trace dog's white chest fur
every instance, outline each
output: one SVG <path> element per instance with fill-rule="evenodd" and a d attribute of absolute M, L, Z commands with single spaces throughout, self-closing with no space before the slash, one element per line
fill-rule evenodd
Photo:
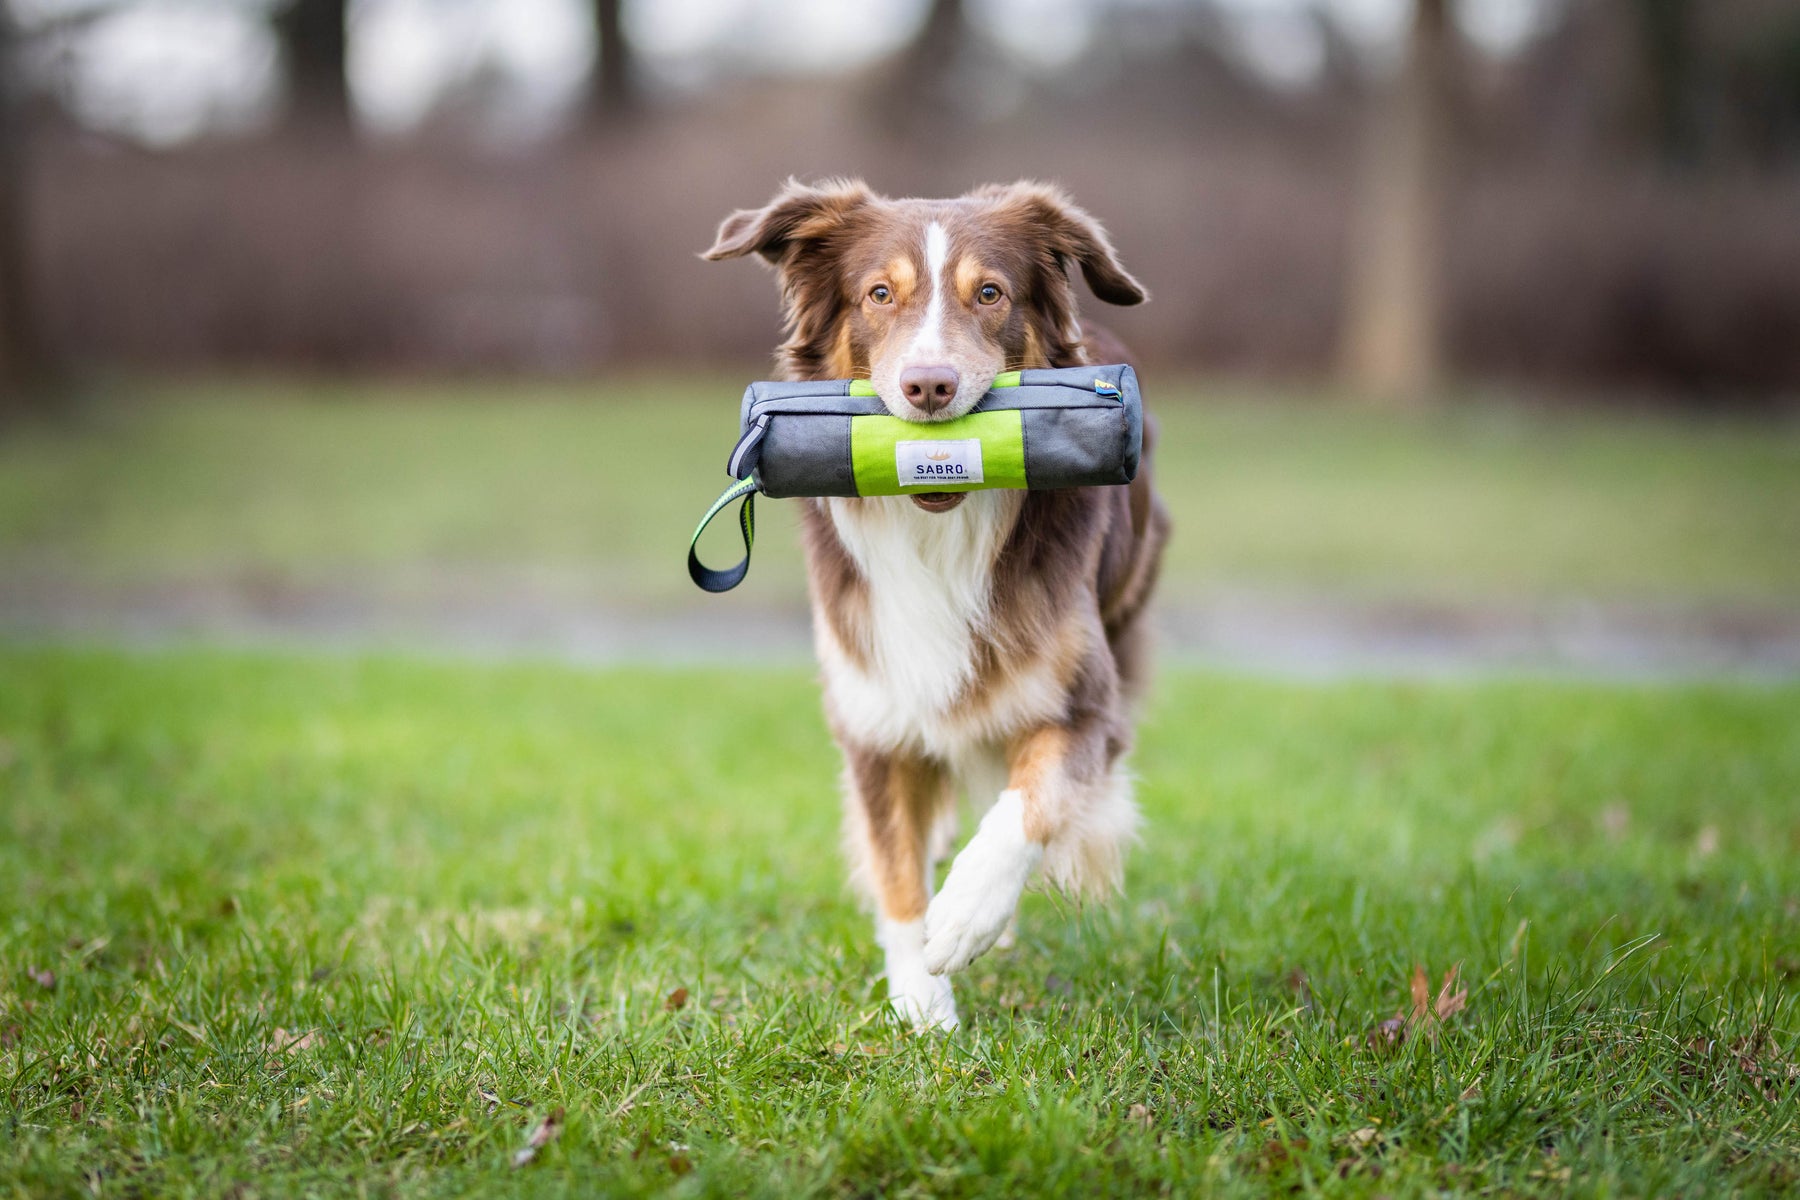
<path fill-rule="evenodd" d="M 976 491 L 951 512 L 935 514 L 918 509 L 907 496 L 827 501 L 834 530 L 868 586 L 870 644 L 866 670 L 853 665 L 822 622 L 817 640 L 835 715 L 850 733 L 870 744 L 891 746 L 906 742 L 940 752 L 956 748 L 942 744 L 951 735 L 947 712 L 971 687 L 976 639 L 988 619 L 994 563 L 1017 518 L 1023 494 L 1008 490 Z"/>

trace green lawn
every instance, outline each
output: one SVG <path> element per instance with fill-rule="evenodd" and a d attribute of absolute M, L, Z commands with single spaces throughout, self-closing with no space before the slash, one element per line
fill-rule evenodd
<path fill-rule="evenodd" d="M 1534 682 L 1294 685 L 1172 673 L 1150 703 L 1137 762 L 1151 833 L 1130 866 L 1127 899 L 1086 913 L 1030 896 L 1018 949 L 982 959 L 960 981 L 965 1030 L 951 1038 L 905 1035 L 883 1019 L 877 955 L 836 858 L 835 760 L 805 673 L 636 672 L 182 652 L 154 655 L 0 650 L 0 1193 L 23 1195 L 884 1195 L 1219 1194 L 1776 1195 L 1800 1181 L 1800 687 L 1612 687 Z M 1438 1036 L 1372 1049 L 1366 1033 L 1403 1004 L 1411 964 L 1463 970 L 1468 1006 Z M 564 1132 L 523 1169 L 508 1166 L 539 1118 L 561 1107 Z"/>
<path fill-rule="evenodd" d="M 121 591 L 191 584 L 258 589 L 336 586 L 404 598 L 451 588 L 517 589 L 613 604 L 703 604 L 681 567 L 692 524 L 721 487 L 744 378 L 649 377 L 590 385 L 245 382 L 115 385 L 75 428 L 0 438 L 0 575 Z M 1692 419 L 1471 405 L 1433 414 L 1380 414 L 1269 392 L 1151 379 L 1151 400 L 1165 427 L 1158 476 L 1178 520 L 1165 580 L 1171 600 L 1226 588 L 1526 604 L 1575 599 L 1800 608 L 1800 423 Z M 763 504 L 757 564 L 736 603 L 792 605 L 802 600 L 793 504 Z M 733 552 L 728 521 L 708 541 L 714 559 Z"/>

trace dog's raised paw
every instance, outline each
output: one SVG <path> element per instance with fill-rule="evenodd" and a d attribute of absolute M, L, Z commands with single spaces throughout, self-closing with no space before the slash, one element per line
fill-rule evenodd
<path fill-rule="evenodd" d="M 1009 789 L 986 816 L 975 836 L 957 857 L 941 891 L 931 901 L 925 919 L 924 966 L 933 976 L 959 971 L 995 945 L 1008 928 L 1029 875 L 1042 857 L 1041 848 L 1023 836 L 1021 796 Z"/>
<path fill-rule="evenodd" d="M 973 896 L 962 902 L 947 889 L 932 902 L 927 918 L 927 935 L 924 960 L 927 971 L 936 977 L 960 971 L 993 946 L 1005 929 L 1010 910 L 994 897 Z M 1015 905 L 1019 892 L 1015 890 L 1012 894 Z"/>

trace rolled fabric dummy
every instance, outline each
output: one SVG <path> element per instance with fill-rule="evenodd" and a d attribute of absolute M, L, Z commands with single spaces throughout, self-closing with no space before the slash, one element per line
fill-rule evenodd
<path fill-rule="evenodd" d="M 754 497 L 758 492 L 771 497 L 887 496 L 1003 488 L 1038 490 L 1129 483 L 1136 476 L 1142 444 L 1142 406 L 1135 372 L 1128 364 L 1029 370 L 1000 374 L 987 394 L 964 416 L 942 422 L 914 422 L 891 416 L 867 380 L 760 382 L 749 385 L 742 400 L 739 438 L 726 467 L 734 482 L 704 515 L 690 545 L 689 572 L 695 583 L 707 591 L 728 591 L 746 576 L 754 533 Z M 695 548 L 702 531 L 732 501 L 742 498 L 739 520 L 746 557 L 732 569 L 716 570 L 701 565 Z"/>

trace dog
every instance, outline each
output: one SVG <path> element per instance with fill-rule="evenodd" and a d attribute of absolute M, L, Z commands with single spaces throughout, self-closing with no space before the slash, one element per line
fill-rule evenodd
<path fill-rule="evenodd" d="M 827 722 L 843 753 L 847 845 L 857 879 L 872 899 L 892 1007 L 917 1028 L 955 1029 L 959 1019 L 949 978 L 1010 934 L 1020 895 L 1035 871 L 1071 895 L 1111 895 L 1120 885 L 1123 852 L 1136 833 L 1137 813 L 1121 760 L 1131 743 L 1131 705 L 1143 686 L 1147 658 L 1145 613 L 1171 523 L 1150 478 L 1152 428 L 1147 419 L 1144 455 L 1132 485 L 1043 491 L 1000 490 L 803 501 L 803 539 Z M 1079 320 L 1070 272 L 1077 268 L 1100 301 L 1136 306 L 1148 295 L 1122 265 L 1102 227 L 1057 188 L 1032 182 L 982 187 L 954 200 L 889 199 L 850 179 L 807 185 L 790 180 L 767 205 L 727 216 L 704 259 L 758 255 L 776 269 L 787 336 L 777 353 L 786 380 L 868 378 L 892 416 L 926 425 L 966 415 L 1002 371 L 1128 360 L 1117 340 Z M 985 814 L 934 897 L 936 866 L 954 840 L 957 792 Z"/>

